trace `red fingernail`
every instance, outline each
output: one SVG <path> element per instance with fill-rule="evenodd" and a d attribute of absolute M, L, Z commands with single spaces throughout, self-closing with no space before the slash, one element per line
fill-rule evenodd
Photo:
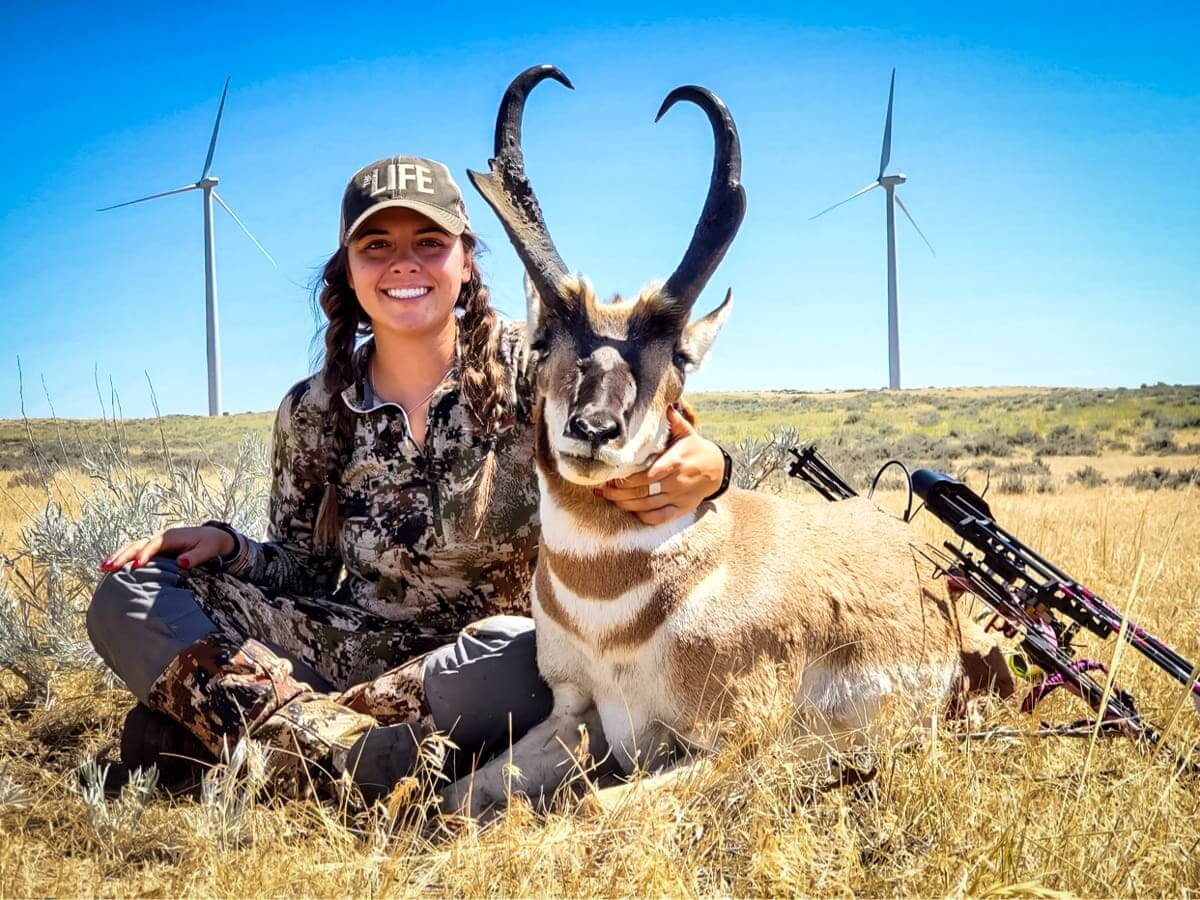
<path fill-rule="evenodd" d="M 594 488 L 592 492 L 594 496 L 598 498 L 603 496 L 602 490 L 598 488 Z"/>
<path fill-rule="evenodd" d="M 607 487 L 613 488 L 617 487 L 617 479 L 612 479 L 606 482 Z"/>
<path fill-rule="evenodd" d="M 135 569 L 139 567 L 140 565 L 139 561 L 135 559 L 131 563 L 131 569 Z"/>
<path fill-rule="evenodd" d="M 178 564 L 181 568 L 186 569 L 190 569 L 190 561 L 185 557 L 178 559 Z"/>

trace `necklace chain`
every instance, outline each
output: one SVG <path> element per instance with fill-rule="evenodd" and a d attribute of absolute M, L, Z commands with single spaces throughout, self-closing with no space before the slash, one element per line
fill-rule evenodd
<path fill-rule="evenodd" d="M 405 407 L 401 404 L 401 408 L 404 409 L 406 416 L 411 416 L 412 412 L 419 409 L 428 402 L 441 384 L 452 370 L 452 366 L 442 377 L 430 392 L 419 402 L 410 408 Z"/>
<path fill-rule="evenodd" d="M 441 377 L 427 395 L 418 402 L 409 407 L 396 401 L 386 401 L 395 403 L 402 409 L 406 417 L 411 417 L 412 413 L 419 409 L 426 404 L 453 370 L 453 363 Z M 371 367 L 374 368 L 374 361 Z"/>

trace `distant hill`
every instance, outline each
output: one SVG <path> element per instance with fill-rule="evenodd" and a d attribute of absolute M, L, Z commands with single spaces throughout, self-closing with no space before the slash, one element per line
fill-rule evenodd
<path fill-rule="evenodd" d="M 1200 386 L 1156 385 L 1133 389 L 1016 388 L 1012 387 L 810 392 L 713 392 L 688 395 L 706 434 L 726 444 L 765 436 L 773 429 L 794 428 L 800 438 L 844 445 L 869 443 L 885 452 L 892 447 L 923 458 L 951 453 L 1004 457 L 1020 450 L 1026 455 L 1093 455 L 1106 451 L 1136 453 L 1200 453 Z M 269 442 L 274 410 L 217 417 L 175 415 L 130 420 L 76 419 L 0 420 L 0 470 L 17 472 L 36 468 L 38 455 L 59 465 L 71 465 L 85 453 L 119 441 L 134 464 L 162 465 L 164 441 L 177 464 L 229 458 L 239 441 L 250 434 Z"/>

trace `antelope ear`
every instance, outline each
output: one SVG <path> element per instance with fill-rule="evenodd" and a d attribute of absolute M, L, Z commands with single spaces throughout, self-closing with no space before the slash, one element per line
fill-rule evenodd
<path fill-rule="evenodd" d="M 717 336 L 729 315 L 732 305 L 732 289 L 729 289 L 723 302 L 715 309 L 704 317 L 689 324 L 684 329 L 679 348 L 689 361 L 685 368 L 688 372 L 699 370 L 705 363 Z"/>
<path fill-rule="evenodd" d="M 526 332 L 531 342 L 535 339 L 541 322 L 542 299 L 527 271 L 524 276 L 524 284 L 527 306 Z"/>

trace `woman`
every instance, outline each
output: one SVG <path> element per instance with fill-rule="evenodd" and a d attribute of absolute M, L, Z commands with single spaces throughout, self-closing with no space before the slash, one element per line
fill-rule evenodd
<path fill-rule="evenodd" d="M 180 723 L 214 755 L 244 733 L 294 753 L 275 756 L 350 774 L 369 793 L 388 788 L 412 766 L 415 741 L 430 730 L 444 731 L 469 754 L 486 753 L 524 732 L 549 712 L 550 696 L 537 674 L 528 594 L 539 536 L 531 428 L 532 386 L 522 323 L 498 323 L 476 263 L 476 247 L 461 194 L 445 165 L 425 159 L 395 156 L 356 172 L 343 195 L 338 250 L 324 267 L 319 303 L 328 319 L 323 369 L 290 389 L 279 407 L 273 437 L 269 541 L 260 544 L 217 521 L 128 543 L 101 564 L 105 572 L 88 613 L 88 631 L 98 652 L 145 706 Z M 647 523 L 659 523 L 694 509 L 721 486 L 727 458 L 675 416 L 671 449 L 649 470 L 599 492 Z M 171 742 L 136 709 L 126 727 L 122 754 L 131 765 Z M 355 350 L 356 336 L 373 337 Z"/>

